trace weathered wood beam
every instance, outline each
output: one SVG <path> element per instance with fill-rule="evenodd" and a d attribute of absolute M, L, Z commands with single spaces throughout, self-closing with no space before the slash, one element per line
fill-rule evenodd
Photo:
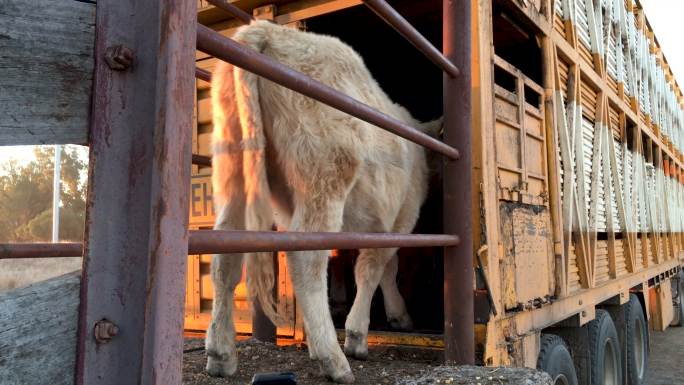
<path fill-rule="evenodd" d="M 74 374 L 76 350 L 76 336 L 79 301 L 80 270 L 23 288 L 0 294 L 0 361 L 0 384 L 72 385 L 74 381 Z"/>
<path fill-rule="evenodd" d="M 95 13 L 95 5 L 73 0 L 33 0 L 30 4 L 21 0 L 0 0 L 0 67 L 2 71 L 0 78 L 0 145 L 64 144 L 68 143 L 87 144 L 91 99 Z"/>

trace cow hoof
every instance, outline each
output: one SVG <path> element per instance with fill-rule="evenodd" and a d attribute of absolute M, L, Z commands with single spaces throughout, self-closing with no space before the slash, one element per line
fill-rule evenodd
<path fill-rule="evenodd" d="M 231 357 L 227 354 L 219 355 L 215 353 L 209 353 L 208 356 L 206 370 L 209 375 L 215 377 L 227 377 L 231 376 L 236 372 L 237 368 L 237 359 Z"/>
<path fill-rule="evenodd" d="M 406 313 L 406 314 L 396 317 L 389 318 L 388 321 L 392 329 L 399 331 L 409 331 L 413 330 L 413 326 L 411 317 Z"/>
<path fill-rule="evenodd" d="M 358 332 L 347 330 L 345 340 L 344 347 L 344 351 L 345 355 L 355 358 L 359 360 L 366 360 L 368 356 L 368 352 L 366 339 L 364 335 Z"/>
<path fill-rule="evenodd" d="M 316 360 L 319 364 L 320 370 L 325 377 L 330 380 L 337 383 L 353 383 L 355 379 L 348 363 L 346 359 L 342 355 L 342 359 L 337 361 L 337 365 L 331 358 L 320 359 Z"/>
<path fill-rule="evenodd" d="M 327 377 L 331 380 L 336 383 L 350 384 L 355 382 L 355 378 L 351 370 L 338 377 Z"/>

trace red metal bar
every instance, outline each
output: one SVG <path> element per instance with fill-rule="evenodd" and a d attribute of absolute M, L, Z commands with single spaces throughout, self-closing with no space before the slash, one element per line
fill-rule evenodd
<path fill-rule="evenodd" d="M 459 236 L 449 235 L 398 234 L 392 233 L 362 233 L 342 232 L 338 233 L 324 232 L 295 232 L 198 230 L 190 232 L 190 238 L 188 250 L 188 254 L 233 253 L 272 251 L 314 250 L 346 249 L 408 247 L 452 246 L 459 244 Z"/>
<path fill-rule="evenodd" d="M 211 157 L 197 154 L 192 154 L 192 164 L 204 166 L 209 167 L 211 167 L 212 163 L 212 159 Z"/>
<path fill-rule="evenodd" d="M 83 254 L 83 247 L 81 243 L 17 243 L 13 244 L 0 244 L 0 259 L 33 258 L 47 258 L 70 257 L 81 257 Z"/>
<path fill-rule="evenodd" d="M 191 172 L 192 116 L 195 79 L 196 2 L 183 0 L 154 0 L 138 1 L 98 0 L 96 14 L 95 61 L 89 146 L 90 152 L 86 222 L 75 381 L 76 385 L 180 385 L 182 381 L 182 359 L 185 286 L 187 256 L 189 193 Z M 112 71 L 103 59 L 107 47 L 123 44 L 134 53 L 137 64 L 124 71 Z M 107 342 L 95 340 L 94 329 L 104 320 L 118 327 L 119 333 Z"/>
<path fill-rule="evenodd" d="M 444 233 L 458 235 L 462 242 L 456 247 L 445 247 L 444 252 L 444 319 L 445 363 L 450 364 L 474 364 L 475 355 L 474 344 L 474 308 L 472 215 L 473 195 L 471 150 L 471 0 L 443 0 L 443 48 L 445 56 L 462 70 L 460 76 L 453 78 L 444 75 L 444 139 L 447 144 L 459 146 L 463 149 L 460 160 L 445 160 L 443 182 L 443 203 Z"/>
<path fill-rule="evenodd" d="M 430 234 L 365 233 L 347 232 L 334 233 L 330 232 L 296 232 L 197 230 L 189 232 L 188 254 L 235 253 L 275 251 L 350 249 L 369 248 L 413 247 L 430 247 L 453 246 L 458 245 L 460 241 L 459 237 L 454 235 Z M 17 258 L 62 257 L 82 256 L 81 243 L 47 243 L 45 244 L 0 244 L 0 259 Z"/>
<path fill-rule="evenodd" d="M 211 72 L 208 71 L 198 67 L 195 67 L 195 77 L 202 80 L 209 82 L 211 81 Z"/>
<path fill-rule="evenodd" d="M 451 77 L 455 77 L 459 75 L 459 69 L 451 62 L 403 17 L 391 6 L 385 0 L 363 0 L 364 3 L 412 44 L 431 61 L 445 72 Z"/>
<path fill-rule="evenodd" d="M 269 57 L 244 46 L 202 25 L 197 25 L 197 49 L 232 64 L 245 69 L 290 89 L 294 90 L 346 113 L 384 129 L 422 146 L 442 154 L 452 159 L 458 159 L 459 153 L 457 149 L 442 142 L 398 120 L 383 113 L 301 73 L 273 60 Z"/>
<path fill-rule="evenodd" d="M 229 13 L 244 23 L 247 24 L 254 20 L 253 16 L 234 5 L 224 0 L 207 0 L 207 2 L 224 11 Z"/>

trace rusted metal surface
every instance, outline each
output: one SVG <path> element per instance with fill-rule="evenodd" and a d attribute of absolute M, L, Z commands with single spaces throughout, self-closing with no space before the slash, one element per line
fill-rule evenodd
<path fill-rule="evenodd" d="M 460 241 L 459 236 L 453 235 L 429 234 L 368 233 L 346 232 L 307 232 L 216 230 L 190 230 L 187 254 L 236 253 L 272 251 L 319 250 L 373 248 L 414 247 L 430 247 L 453 246 L 458 245 Z M 0 244 L 0 259 L 7 258 L 73 257 L 82 255 L 80 243 L 46 243 L 44 244 Z"/>
<path fill-rule="evenodd" d="M 95 324 L 93 332 L 95 340 L 99 343 L 107 343 L 114 337 L 118 334 L 119 330 L 118 326 L 117 326 L 108 320 L 104 319 L 99 321 Z"/>
<path fill-rule="evenodd" d="M 444 75 L 444 142 L 452 147 L 457 145 L 463 150 L 459 160 L 445 160 L 444 167 L 443 184 L 444 192 L 443 201 L 444 233 L 458 235 L 462 242 L 457 246 L 444 248 L 444 301 L 445 321 L 444 325 L 445 361 L 450 364 L 473 364 L 475 358 L 473 321 L 474 317 L 473 282 L 472 194 L 471 157 L 471 27 L 471 0 L 443 0 L 443 49 L 445 56 L 461 70 L 461 74 L 455 78 Z"/>
<path fill-rule="evenodd" d="M 79 257 L 83 255 L 83 247 L 81 243 L 14 243 L 12 244 L 0 244 L 0 259 L 36 258 L 71 257 Z"/>
<path fill-rule="evenodd" d="M 203 155 L 196 154 L 192 154 L 192 164 L 204 166 L 209 167 L 211 167 L 212 163 L 211 157 Z"/>
<path fill-rule="evenodd" d="M 115 70 L 119 70 L 121 71 L 126 70 L 132 66 L 135 58 L 135 53 L 130 48 L 120 44 L 116 44 L 118 45 L 111 46 L 106 49 L 104 58 L 110 69 Z"/>
<path fill-rule="evenodd" d="M 198 231 L 191 231 L 188 249 L 189 254 L 260 252 L 268 251 L 319 250 L 371 248 L 410 247 L 453 246 L 459 244 L 459 237 L 454 235 L 394 234 L 396 233 L 312 232 L 249 231 L 200 230 Z"/>
<path fill-rule="evenodd" d="M 457 159 L 459 155 L 458 150 L 406 124 L 348 96 L 336 90 L 249 48 L 243 46 L 230 38 L 225 37 L 205 26 L 197 25 L 197 49 L 268 79 L 280 85 L 301 93 L 312 98 L 351 115 L 453 159 Z"/>
<path fill-rule="evenodd" d="M 459 75 L 459 69 L 451 62 L 436 48 L 400 14 L 384 0 L 363 0 L 364 3 L 412 44 L 431 61 L 450 76 L 455 77 Z"/>
<path fill-rule="evenodd" d="M 191 167 L 191 132 L 194 89 L 196 3 L 182 0 L 154 0 L 142 2 L 99 0 L 97 5 L 95 78 L 90 135 L 90 163 L 86 221 L 84 268 L 81 292 L 76 383 L 80 385 L 158 384 L 181 385 L 182 336 L 185 288 L 180 282 L 185 282 L 187 254 L 188 193 Z M 106 48 L 118 44 L 125 45 L 135 52 L 136 62 L 128 71 L 112 71 L 104 60 Z M 117 326 L 120 332 L 107 344 L 98 344 L 93 333 L 95 324 L 105 318 Z"/>
<path fill-rule="evenodd" d="M 227 1 L 223 0 L 207 0 L 207 2 L 224 11 L 230 13 L 230 14 L 244 23 L 247 24 L 254 20 L 253 16 Z"/>
<path fill-rule="evenodd" d="M 211 81 L 211 72 L 208 71 L 204 69 L 197 67 L 195 67 L 195 77 L 202 80 L 209 82 Z"/>

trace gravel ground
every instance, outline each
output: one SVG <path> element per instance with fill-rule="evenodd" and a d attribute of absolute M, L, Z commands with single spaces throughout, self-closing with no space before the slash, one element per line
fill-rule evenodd
<path fill-rule="evenodd" d="M 546 385 L 552 383 L 548 375 L 524 368 L 454 367 L 439 366 L 442 355 L 442 351 L 401 347 L 370 346 L 369 359 L 365 361 L 350 360 L 356 380 L 355 385 L 383 385 L 387 384 L 408 385 L 430 385 L 435 384 L 458 385 Z M 277 346 L 252 340 L 241 341 L 237 343 L 239 357 L 238 372 L 235 376 L 226 379 L 211 377 L 204 372 L 206 361 L 201 339 L 188 339 L 185 347 L 183 384 L 188 385 L 249 384 L 253 375 L 257 373 L 290 371 L 296 374 L 297 385 L 309 385 L 329 383 L 318 372 L 317 366 L 309 359 L 306 347 L 301 345 Z"/>
<path fill-rule="evenodd" d="M 237 374 L 230 378 L 214 378 L 205 373 L 206 356 L 202 347 L 203 341 L 196 339 L 186 340 L 183 385 L 244 385 L 250 383 L 252 376 L 256 373 L 290 371 L 296 374 L 298 385 L 315 385 L 329 383 L 318 374 L 318 367 L 309 358 L 306 347 L 301 345 L 277 346 L 252 340 L 239 341 L 237 345 L 239 361 Z M 349 360 L 358 385 L 394 384 L 405 378 L 418 375 L 424 370 L 439 365 L 441 358 L 441 351 L 381 346 L 370 346 L 369 357 L 367 361 Z"/>

